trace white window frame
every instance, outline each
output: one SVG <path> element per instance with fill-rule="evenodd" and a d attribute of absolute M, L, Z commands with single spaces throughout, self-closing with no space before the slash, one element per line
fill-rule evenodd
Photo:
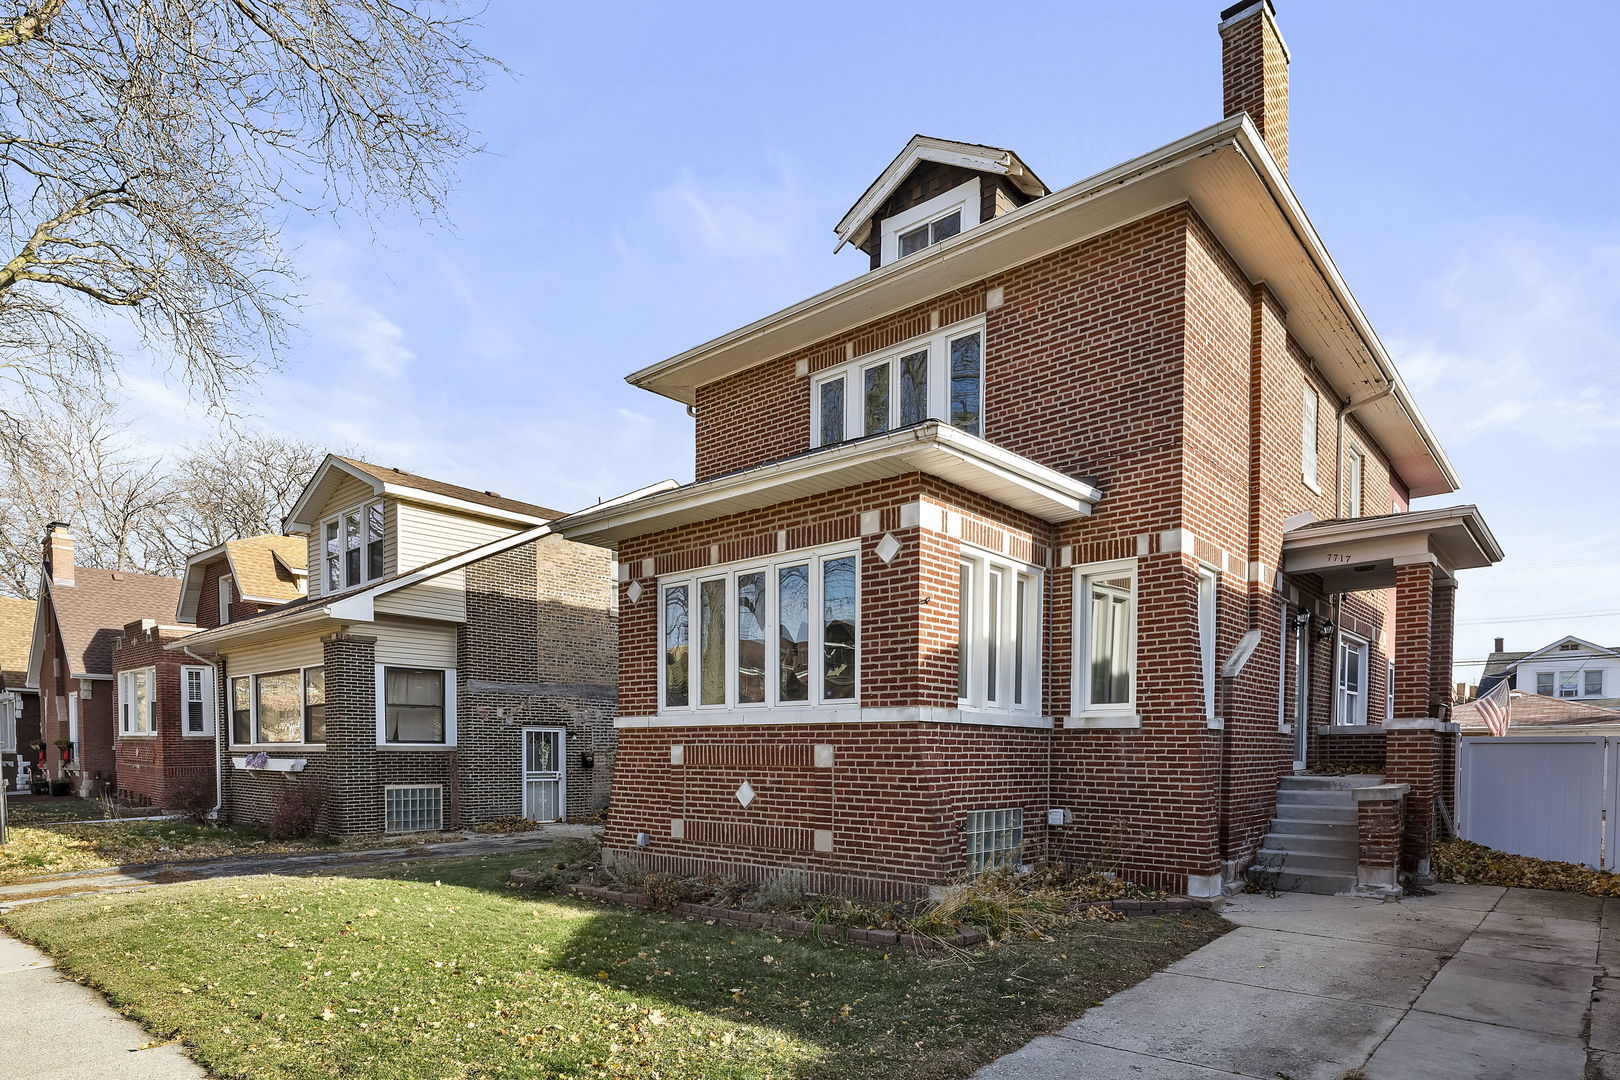
<path fill-rule="evenodd" d="M 433 664 L 401 663 L 375 665 L 376 723 L 377 746 L 393 749 L 443 750 L 457 746 L 456 702 L 456 683 L 457 669 Z M 391 668 L 405 670 L 438 671 L 443 673 L 444 697 L 444 741 L 431 743 L 421 742 L 391 742 L 386 739 L 386 671 Z"/>
<path fill-rule="evenodd" d="M 1296 622 L 1294 627 L 1295 645 L 1294 671 L 1295 689 L 1293 706 L 1294 712 L 1294 722 L 1302 728 L 1309 723 L 1310 712 L 1312 627 L 1309 620 Z"/>
<path fill-rule="evenodd" d="M 1209 726 L 1216 727 L 1222 722 L 1218 712 L 1216 659 L 1218 632 L 1219 588 L 1219 572 L 1209 566 L 1201 565 L 1197 571 L 1197 620 L 1200 657 L 1200 674 L 1203 690 L 1205 720 Z"/>
<path fill-rule="evenodd" d="M 924 418 L 951 424 L 951 343 L 976 333 L 980 336 L 978 438 L 985 430 L 986 321 L 982 316 L 956 322 L 949 326 L 818 372 L 811 379 L 810 446 L 817 447 L 868 436 L 865 427 L 865 373 L 869 369 L 889 364 L 889 422 L 884 431 L 893 431 L 901 427 L 900 380 L 900 359 L 921 351 L 927 351 L 927 400 Z M 822 431 L 821 387 L 840 380 L 844 381 L 844 431 L 826 432 Z"/>
<path fill-rule="evenodd" d="M 1365 452 L 1358 446 L 1351 444 L 1347 448 L 1344 487 L 1344 517 L 1351 519 L 1363 516 L 1364 503 L 1363 494 L 1365 467 Z"/>
<path fill-rule="evenodd" d="M 317 527 L 318 571 L 321 595 L 328 595 L 375 581 L 386 575 L 387 520 L 383 500 L 372 498 L 322 518 Z M 367 532 L 371 507 L 377 507 L 382 510 L 383 527 L 378 542 L 382 544 L 384 565 L 378 574 L 371 576 Z M 353 578 L 348 574 L 344 531 L 346 523 L 351 516 L 358 516 L 361 542 L 358 575 Z M 335 585 L 330 581 L 326 540 L 328 525 L 337 525 L 339 583 Z"/>
<path fill-rule="evenodd" d="M 156 735 L 155 715 L 156 667 L 146 667 L 120 671 L 117 676 L 119 737 L 151 737 Z M 146 690 L 144 707 L 140 718 L 136 717 L 136 702 L 135 683 L 138 676 L 144 680 Z"/>
<path fill-rule="evenodd" d="M 180 668 L 180 685 L 179 689 L 180 709 L 179 723 L 181 736 L 192 738 L 212 737 L 215 731 L 217 700 L 213 691 L 214 669 L 208 666 L 187 665 Z M 191 731 L 189 725 L 189 706 L 193 700 L 189 695 L 192 672 L 200 673 L 200 693 L 203 726 L 201 731 Z"/>
<path fill-rule="evenodd" d="M 959 210 L 962 215 L 960 230 L 954 235 L 960 235 L 981 223 L 981 189 L 979 179 L 975 177 L 917 205 L 883 220 L 880 227 L 880 265 L 887 265 L 901 258 L 899 253 L 900 237 L 924 225 L 929 225 Z M 921 254 L 934 245 L 930 243 L 911 255 Z"/>
<path fill-rule="evenodd" d="M 1368 640 L 1341 630 L 1335 642 L 1334 679 L 1334 724 L 1341 726 L 1365 726 L 1368 722 L 1368 711 L 1370 644 Z M 1360 687 L 1353 702 L 1346 701 L 1348 692 L 1345 680 L 1346 670 L 1344 660 L 1347 650 L 1352 650 L 1360 654 Z"/>
<path fill-rule="evenodd" d="M 1074 726 L 1116 727 L 1136 727 L 1140 725 L 1137 703 L 1139 692 L 1138 651 L 1140 598 L 1137 559 L 1083 565 L 1075 568 L 1073 601 L 1074 629 L 1071 656 L 1071 694 L 1070 719 Z M 1093 704 L 1090 700 L 1090 676 L 1091 607 L 1089 593 L 1091 579 L 1115 575 L 1129 575 L 1131 597 L 1127 665 L 1130 675 L 1130 694 L 1127 702 Z"/>
<path fill-rule="evenodd" d="M 1541 696 L 1556 696 L 1558 685 L 1558 677 L 1556 672 L 1550 671 L 1539 671 L 1535 673 L 1536 679 L 1536 693 Z M 1541 687 L 1541 682 L 1544 677 L 1547 681 L 1547 692 L 1542 692 Z"/>
<path fill-rule="evenodd" d="M 307 739 L 308 730 L 306 686 L 308 670 L 324 669 L 325 664 L 313 664 L 290 668 L 277 668 L 272 670 L 242 674 L 227 672 L 224 688 L 224 708 L 227 738 L 232 749 L 242 748 L 287 750 L 324 749 L 325 742 L 264 742 L 256 740 L 259 734 L 257 708 L 258 698 L 256 680 L 262 677 L 297 673 L 300 690 L 300 714 L 303 721 L 303 731 Z M 236 679 L 247 679 L 248 685 L 249 742 L 235 742 L 233 685 Z M 323 674 L 323 705 L 325 696 Z"/>
<path fill-rule="evenodd" d="M 1558 671 L 1555 680 L 1554 689 L 1556 697 L 1567 700 L 1579 698 L 1582 694 L 1583 681 L 1581 677 L 1581 669 L 1566 671 Z M 1569 694 L 1564 693 L 1566 676 L 1568 680 Z"/>
<path fill-rule="evenodd" d="M 861 624 L 861 561 L 859 544 L 843 543 L 774 554 L 766 560 L 747 560 L 661 577 L 657 580 L 658 632 L 657 642 L 658 702 L 657 715 L 687 715 L 741 711 L 827 707 L 853 708 L 860 707 L 863 648 Z M 823 619 L 824 563 L 841 558 L 855 559 L 855 685 L 851 698 L 825 697 L 825 647 Z M 772 635 L 778 618 L 780 568 L 809 565 L 808 610 L 810 614 L 808 632 L 810 694 L 803 701 L 780 701 L 780 652 Z M 766 637 L 763 702 L 740 702 L 738 698 L 737 578 L 759 572 L 766 574 L 765 613 L 761 621 Z M 723 703 L 701 704 L 700 584 L 724 579 L 726 688 Z M 687 638 L 688 704 L 667 704 L 667 609 L 664 590 L 685 585 L 688 589 Z"/>
<path fill-rule="evenodd" d="M 1392 658 L 1386 661 L 1386 697 L 1385 720 L 1389 721 L 1394 719 L 1395 713 L 1395 664 Z"/>
<path fill-rule="evenodd" d="M 960 564 L 968 572 L 971 594 L 958 600 L 967 605 L 968 640 L 958 642 L 959 656 L 958 705 L 965 710 L 1031 715 L 1042 715 L 1042 686 L 1040 664 L 1042 635 L 1043 569 L 967 544 L 961 545 Z M 996 649 L 997 700 L 990 700 L 988 660 L 993 636 Z M 991 627 L 992 578 L 998 583 L 1000 596 L 998 627 Z M 1028 600 L 1021 623 L 1017 613 L 1017 590 L 1020 582 L 1026 583 Z M 968 678 L 965 689 L 961 684 L 962 656 Z M 1014 687 L 1021 660 L 1022 689 Z M 1013 701 L 1021 693 L 1024 701 Z"/>
<path fill-rule="evenodd" d="M 225 625 L 231 621 L 231 602 L 234 576 L 226 574 L 219 577 L 217 587 L 217 613 L 219 625 Z"/>
<path fill-rule="evenodd" d="M 1308 381 L 1302 389 L 1301 450 L 1300 464 L 1303 483 L 1320 495 L 1319 480 L 1319 428 L 1320 394 Z"/>
<path fill-rule="evenodd" d="M 1588 698 L 1602 698 L 1604 691 L 1604 668 L 1588 668 L 1582 670 L 1581 696 Z M 1598 687 L 1596 691 L 1589 689 L 1589 683 L 1593 675 L 1597 677 Z"/>

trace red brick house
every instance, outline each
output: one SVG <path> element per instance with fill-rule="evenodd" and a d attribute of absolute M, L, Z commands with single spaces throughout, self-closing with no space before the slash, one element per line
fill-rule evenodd
<path fill-rule="evenodd" d="M 555 536 L 548 523 L 559 513 L 535 505 L 336 455 L 328 457 L 305 488 L 286 521 L 306 550 L 295 554 L 282 540 L 266 547 L 251 573 L 234 548 L 194 559 L 180 602 L 202 629 L 162 646 L 173 656 L 203 657 L 213 668 L 223 817 L 263 825 L 293 781 L 303 779 L 326 790 L 326 827 L 338 836 L 426 831 L 519 816 L 548 821 L 587 814 L 605 806 L 613 754 L 615 622 L 612 560 L 607 552 Z M 286 588 L 308 566 L 308 594 L 262 610 L 250 609 Z"/>
<path fill-rule="evenodd" d="M 119 794 L 130 803 L 165 807 L 217 802 L 215 727 L 216 692 L 211 661 L 187 652 L 184 642 L 202 626 L 248 617 L 304 596 L 306 538 L 268 535 L 233 540 L 189 559 L 171 626 L 147 618 L 127 624 L 115 642 L 113 652 L 114 688 L 118 727 L 115 755 Z"/>
<path fill-rule="evenodd" d="M 1267 0 L 1223 12 L 1224 121 L 1056 192 L 1007 149 L 916 136 L 837 225 L 838 240 L 867 254 L 868 273 L 628 377 L 633 384 L 687 404 L 696 420 L 695 482 L 573 515 L 555 524 L 563 536 L 616 549 L 620 567 L 619 751 L 607 844 L 650 868 L 681 873 L 804 874 L 813 889 L 907 896 L 967 871 L 1042 855 L 1102 863 L 1142 882 L 1204 896 L 1231 886 L 1255 859 L 1285 853 L 1303 888 L 1391 885 L 1395 853 L 1420 872 L 1448 775 L 1452 590 L 1459 570 L 1495 563 L 1501 552 L 1473 506 L 1410 511 L 1410 499 L 1454 492 L 1457 476 L 1287 183 L 1287 52 Z M 1385 783 L 1291 777 L 1305 763 L 1352 759 L 1383 767 Z"/>
<path fill-rule="evenodd" d="M 146 623 L 156 626 L 172 621 L 180 591 L 181 579 L 75 566 L 73 539 L 67 523 L 49 522 L 43 542 L 40 593 L 33 630 L 26 684 L 38 690 L 41 735 L 50 777 L 70 780 L 79 795 L 112 794 L 118 790 L 117 742 L 119 730 L 113 654 L 128 625 Z"/>

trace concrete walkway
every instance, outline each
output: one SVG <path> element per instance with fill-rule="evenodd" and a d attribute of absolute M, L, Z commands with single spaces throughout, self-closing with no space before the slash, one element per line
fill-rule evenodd
<path fill-rule="evenodd" d="M 5 1065 L 3 1075 L 34 1080 L 83 1080 L 90 1077 L 115 1077 L 120 1080 L 206 1080 L 206 1073 L 172 1043 L 153 1046 L 151 1036 L 112 1009 L 98 993 L 58 976 L 44 953 L 0 933 L 0 1054 Z"/>
<path fill-rule="evenodd" d="M 1477 886 L 1437 886 L 1433 896 L 1389 902 L 1297 894 L 1235 897 L 1221 912 L 1240 928 L 1090 1010 L 1055 1036 L 1042 1037 L 979 1071 L 975 1080 L 1216 1080 L 1233 1077 L 1299 1080 L 1620 1080 L 1620 902 L 1568 894 Z"/>

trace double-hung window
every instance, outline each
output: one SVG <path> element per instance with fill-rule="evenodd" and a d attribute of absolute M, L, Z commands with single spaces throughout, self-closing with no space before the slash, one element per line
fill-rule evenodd
<path fill-rule="evenodd" d="M 1297 619 L 1294 625 L 1294 723 L 1299 726 L 1295 730 L 1302 731 L 1309 722 L 1310 712 L 1310 665 L 1311 629 L 1309 620 Z"/>
<path fill-rule="evenodd" d="M 1365 725 L 1368 719 L 1367 698 L 1368 642 L 1341 631 L 1336 647 L 1337 653 L 1335 691 L 1335 723 L 1343 725 Z"/>
<path fill-rule="evenodd" d="M 1363 488 L 1365 465 L 1365 455 L 1358 447 L 1350 446 L 1346 456 L 1346 468 L 1344 482 L 1345 518 L 1357 518 L 1363 515 Z"/>
<path fill-rule="evenodd" d="M 453 746 L 455 740 L 454 707 L 455 671 L 445 669 L 378 666 L 380 728 L 379 745 Z"/>
<path fill-rule="evenodd" d="M 210 736 L 214 731 L 213 698 L 213 668 L 200 666 L 185 666 L 180 669 L 181 679 L 181 733 L 186 736 Z"/>
<path fill-rule="evenodd" d="M 218 625 L 225 625 L 231 621 L 231 608 L 233 597 L 233 576 L 225 575 L 218 578 L 217 591 L 217 615 Z"/>
<path fill-rule="evenodd" d="M 155 692 L 156 672 L 154 667 L 122 671 L 118 675 L 119 727 L 120 735 L 150 735 L 154 733 L 153 697 Z"/>
<path fill-rule="evenodd" d="M 741 564 L 659 579 L 660 638 L 663 644 L 659 692 L 662 711 L 813 705 L 854 704 L 857 696 L 858 630 L 858 556 L 853 549 L 831 549 L 808 553 L 784 554 L 769 562 Z"/>
<path fill-rule="evenodd" d="M 325 740 L 324 713 L 324 667 L 315 666 L 230 678 L 231 742 L 238 745 L 289 745 L 322 744 Z"/>
<path fill-rule="evenodd" d="M 320 528 L 322 559 L 322 584 L 324 593 L 329 594 L 364 584 L 382 577 L 384 566 L 384 509 L 381 501 L 372 501 L 346 510 L 322 522 Z"/>
<path fill-rule="evenodd" d="M 1590 697 L 1603 697 L 1603 669 L 1588 669 L 1583 672 L 1583 696 Z"/>
<path fill-rule="evenodd" d="M 1319 395 L 1315 388 L 1307 384 L 1302 390 L 1301 439 L 1301 470 L 1303 481 L 1314 489 L 1318 486 L 1318 429 Z"/>
<path fill-rule="evenodd" d="M 1075 712 L 1082 716 L 1126 718 L 1135 714 L 1136 689 L 1135 668 L 1136 641 L 1135 594 L 1136 571 L 1134 561 L 1080 567 L 1076 573 L 1074 690 Z"/>
<path fill-rule="evenodd" d="M 952 425 L 974 436 L 982 433 L 984 327 L 982 322 L 967 322 L 818 373 L 812 383 L 812 445 L 820 446 L 877 434 L 930 419 L 948 420 Z"/>
<path fill-rule="evenodd" d="M 1041 686 L 1039 670 L 1042 595 L 1040 570 L 984 552 L 964 548 L 959 569 L 958 642 L 958 695 L 961 708 L 1033 713 L 1041 711 Z"/>

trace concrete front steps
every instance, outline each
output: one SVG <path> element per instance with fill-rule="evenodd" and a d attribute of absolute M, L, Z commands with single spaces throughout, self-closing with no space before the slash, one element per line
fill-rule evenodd
<path fill-rule="evenodd" d="M 1382 775 L 1320 776 L 1295 775 L 1283 778 L 1279 787 L 1276 814 L 1251 870 L 1267 877 L 1276 874 L 1274 887 L 1281 891 L 1295 891 L 1331 895 L 1350 891 L 1356 886 L 1358 858 L 1357 810 L 1351 789 L 1382 784 Z"/>

